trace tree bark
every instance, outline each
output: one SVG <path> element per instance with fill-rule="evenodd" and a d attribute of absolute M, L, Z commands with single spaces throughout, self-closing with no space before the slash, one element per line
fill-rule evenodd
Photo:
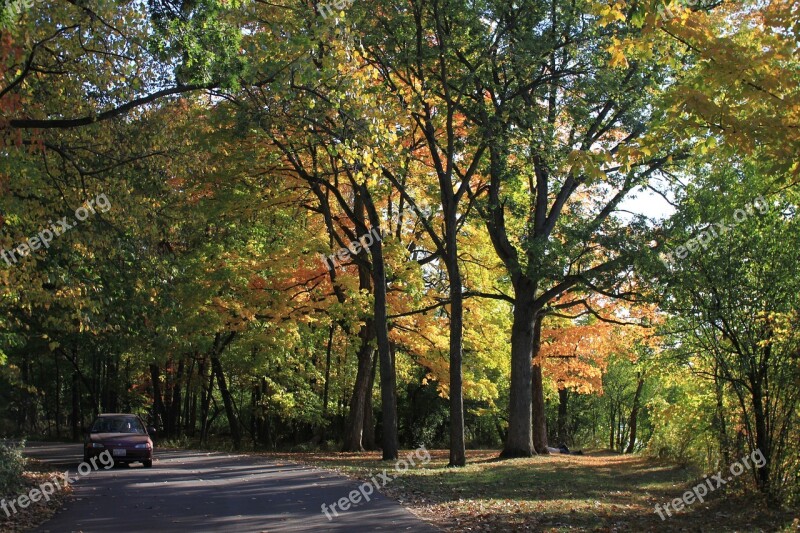
<path fill-rule="evenodd" d="M 366 398 L 366 406 L 364 416 L 364 427 L 362 439 L 362 444 L 365 449 L 369 450 L 373 450 L 377 449 L 375 430 L 375 426 L 372 396 L 376 374 L 378 360 L 377 353 L 373 353 L 373 358 L 371 368 L 370 376 Z"/>
<path fill-rule="evenodd" d="M 357 374 L 351 399 L 350 409 L 344 441 L 343 452 L 358 452 L 364 450 L 362 442 L 366 404 L 374 350 L 372 343 L 375 337 L 374 320 L 368 319 L 360 330 L 359 336 L 361 343 L 358 353 L 358 365 Z"/>
<path fill-rule="evenodd" d="M 78 373 L 75 370 L 72 375 L 71 400 L 71 421 L 70 419 L 72 434 L 72 439 L 76 441 L 80 439 L 80 430 L 79 426 L 82 425 L 80 419 L 80 398 L 79 394 L 80 380 Z"/>
<path fill-rule="evenodd" d="M 386 278 L 382 242 L 381 238 L 376 238 L 370 249 L 373 265 L 374 309 L 374 318 L 380 364 L 380 375 L 383 431 L 383 460 L 396 460 L 398 456 L 397 402 L 396 395 L 396 373 L 394 355 L 391 349 L 388 336 L 387 295 Z M 380 219 L 365 184 L 361 188 L 372 229 L 381 235 Z"/>
<path fill-rule="evenodd" d="M 511 338 L 511 375 L 509 397 L 509 422 L 505 446 L 501 454 L 501 458 L 528 457 L 534 454 L 532 427 L 532 364 L 534 331 L 532 303 L 532 291 L 523 280 L 516 289 Z"/>
<path fill-rule="evenodd" d="M 56 437 L 60 439 L 61 435 L 61 378 L 58 355 L 53 351 L 53 357 L 55 368 L 56 377 L 55 390 L 55 419 Z"/>
<path fill-rule="evenodd" d="M 207 355 L 200 365 L 200 370 L 199 374 L 202 386 L 200 424 L 200 441 L 202 445 L 207 442 L 209 426 L 209 415 L 211 400 L 213 394 L 214 380 L 214 372 L 207 370 Z"/>
<path fill-rule="evenodd" d="M 325 373 L 325 377 L 323 397 L 323 420 L 327 417 L 329 398 L 329 388 L 331 364 L 332 347 L 336 324 L 331 324 L 330 328 L 328 341 L 326 351 Z"/>
<path fill-rule="evenodd" d="M 558 389 L 559 399 L 557 429 L 557 437 L 560 444 L 568 444 L 567 426 L 569 391 L 566 387 Z"/>
<path fill-rule="evenodd" d="M 445 263 L 448 274 L 450 298 L 449 356 L 450 392 L 450 455 L 449 466 L 454 467 L 466 466 L 464 417 L 463 400 L 463 302 L 462 281 L 458 263 L 456 235 L 456 222 L 455 205 L 448 207 L 447 221 L 445 235 Z"/>
<path fill-rule="evenodd" d="M 368 318 L 361 327 L 359 331 L 360 345 L 357 356 L 357 373 L 350 405 L 350 410 L 345 431 L 343 451 L 348 452 L 355 452 L 364 451 L 363 442 L 363 430 L 366 411 L 367 395 L 370 389 L 369 383 L 376 336 L 375 322 L 372 318 Z M 367 264 L 358 264 L 359 280 L 359 289 L 363 291 L 372 292 L 371 272 Z M 359 196 L 356 200 L 355 212 L 360 222 L 364 224 L 364 203 Z M 362 255 L 366 255 L 367 251 L 361 251 Z"/>
<path fill-rule="evenodd" d="M 153 401 L 154 425 L 164 430 L 166 427 L 167 420 L 166 411 L 163 401 L 160 378 L 160 369 L 158 363 L 152 363 L 148 366 L 150 367 L 151 379 L 153 394 Z"/>
<path fill-rule="evenodd" d="M 241 445 L 241 434 L 233 403 L 232 396 L 228 388 L 226 380 L 220 360 L 217 355 L 211 356 L 212 369 L 217 379 L 217 385 L 221 394 L 227 418 L 228 418 L 231 435 L 235 449 L 240 449 Z"/>
<path fill-rule="evenodd" d="M 769 440 L 767 413 L 764 407 L 764 403 L 762 383 L 759 377 L 755 377 L 751 376 L 752 400 L 756 437 L 756 448 L 760 450 L 765 460 L 764 466 L 756 469 L 755 475 L 759 490 L 762 494 L 766 495 L 770 503 L 774 503 L 772 496 L 770 482 L 770 464 L 771 448 Z"/>
<path fill-rule="evenodd" d="M 644 383 L 644 379 L 640 375 L 635 393 L 634 395 L 632 408 L 629 420 L 629 442 L 625 453 L 634 453 L 637 431 L 637 421 L 641 394 Z"/>
<path fill-rule="evenodd" d="M 184 364 L 183 357 L 179 362 L 177 372 L 173 382 L 170 407 L 168 412 L 169 426 L 170 430 L 169 434 L 172 436 L 180 436 L 180 429 L 179 418 L 182 401 L 182 382 L 185 362 Z"/>
<path fill-rule="evenodd" d="M 714 382 L 715 386 L 715 414 L 713 424 L 717 432 L 723 464 L 727 465 L 731 464 L 731 447 L 730 440 L 728 436 L 725 415 L 723 381 L 719 374 L 719 365 L 718 362 L 715 366 Z"/>
<path fill-rule="evenodd" d="M 610 424 L 609 447 L 611 451 L 615 451 L 615 436 L 616 416 L 616 412 L 613 400 L 610 403 L 610 418 L 609 416 Z"/>
<path fill-rule="evenodd" d="M 196 353 L 193 353 L 191 358 L 187 373 L 184 381 L 185 385 L 183 396 L 184 396 L 182 412 L 182 433 L 193 436 L 194 432 L 195 411 L 196 403 L 195 387 L 193 387 L 194 375 L 195 368 L 197 364 Z"/>
<path fill-rule="evenodd" d="M 541 454 L 548 454 L 548 446 L 547 429 L 543 385 L 543 378 L 541 365 L 538 356 L 541 346 L 541 328 L 543 317 L 542 315 L 538 315 L 534 323 L 533 344 L 532 353 L 534 363 L 532 369 L 531 391 L 532 399 L 532 433 L 534 452 Z"/>

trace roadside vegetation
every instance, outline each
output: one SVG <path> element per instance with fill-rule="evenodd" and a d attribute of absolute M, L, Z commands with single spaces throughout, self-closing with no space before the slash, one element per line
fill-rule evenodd
<path fill-rule="evenodd" d="M 0 531 L 13 533 L 31 530 L 51 517 L 60 507 L 71 492 L 71 488 L 51 495 L 49 501 L 41 501 L 22 508 L 16 505 L 12 508 L 7 502 L 16 500 L 19 496 L 29 494 L 30 489 L 36 489 L 59 473 L 51 468 L 32 459 L 27 459 L 23 457 L 24 442 L 0 442 L 0 502 L 6 504 L 4 508 L 0 510 Z"/>

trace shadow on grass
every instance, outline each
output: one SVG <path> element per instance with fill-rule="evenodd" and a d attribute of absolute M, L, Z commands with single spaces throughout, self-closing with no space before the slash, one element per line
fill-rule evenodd
<path fill-rule="evenodd" d="M 558 531 L 567 529 L 609 531 L 774 531 L 788 528 L 797 513 L 768 511 L 758 498 L 742 496 L 746 475 L 738 483 L 711 493 L 704 503 L 697 502 L 663 521 L 655 512 L 655 505 L 667 503 L 679 497 L 703 478 L 698 471 L 679 465 L 662 463 L 647 457 L 594 452 L 579 456 L 557 454 L 519 459 L 500 460 L 496 451 L 468 451 L 468 465 L 463 468 L 446 468 L 449 456 L 446 450 L 431 450 L 431 462 L 422 469 L 410 470 L 385 487 L 385 492 L 446 530 L 463 530 L 468 526 L 481 530 Z M 364 478 L 371 473 L 391 468 L 393 463 L 381 461 L 379 455 L 372 453 L 350 454 L 291 454 L 295 458 Z"/>

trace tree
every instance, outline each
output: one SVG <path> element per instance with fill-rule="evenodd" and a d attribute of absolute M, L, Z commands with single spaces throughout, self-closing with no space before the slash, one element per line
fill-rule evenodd
<path fill-rule="evenodd" d="M 741 170 L 735 167 L 699 177 L 687 194 L 687 199 L 673 221 L 685 241 L 687 255 L 681 249 L 675 261 L 666 263 L 664 307 L 676 315 L 669 329 L 674 339 L 673 350 L 682 356 L 685 365 L 696 364 L 695 371 L 720 386 L 718 401 L 724 416 L 723 395 L 734 394 L 737 413 L 749 450 L 761 450 L 767 464 L 753 472 L 759 489 L 775 503 L 785 494 L 789 480 L 785 473 L 797 468 L 795 459 L 786 455 L 788 442 L 796 442 L 795 430 L 800 396 L 797 386 L 797 359 L 798 339 L 795 332 L 798 286 L 795 271 L 798 229 L 794 203 L 774 196 L 761 197 L 752 195 L 764 186 L 758 165 L 747 165 Z M 736 437 L 723 425 L 718 428 L 720 450 L 725 450 Z M 713 242 L 700 251 L 697 242 Z"/>

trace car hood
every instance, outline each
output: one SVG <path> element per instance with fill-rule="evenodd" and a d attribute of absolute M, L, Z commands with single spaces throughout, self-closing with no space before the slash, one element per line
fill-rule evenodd
<path fill-rule="evenodd" d="M 89 435 L 89 442 L 97 443 L 118 444 L 137 444 L 149 442 L 150 440 L 148 435 L 124 433 L 93 433 Z"/>

